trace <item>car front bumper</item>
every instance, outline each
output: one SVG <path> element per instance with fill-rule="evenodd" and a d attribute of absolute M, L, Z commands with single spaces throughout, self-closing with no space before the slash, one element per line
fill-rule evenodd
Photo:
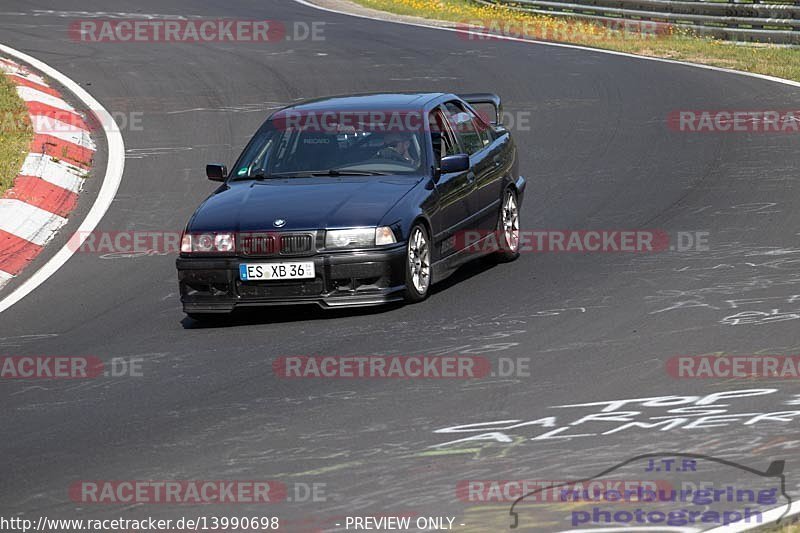
<path fill-rule="evenodd" d="M 272 257 L 252 258 L 230 257 L 179 257 L 177 263 L 181 300 L 186 313 L 218 313 L 229 312 L 238 307 L 301 304 L 314 303 L 326 308 L 371 306 L 403 300 L 406 250 L 403 243 L 380 250 L 332 252 L 303 257 Z M 242 281 L 239 274 L 239 264 L 267 264 L 283 261 L 314 261 L 316 278 L 304 280 Z"/>

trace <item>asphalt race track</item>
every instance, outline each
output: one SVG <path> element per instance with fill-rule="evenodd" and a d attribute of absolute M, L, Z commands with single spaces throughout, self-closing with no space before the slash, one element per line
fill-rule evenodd
<path fill-rule="evenodd" d="M 281 517 L 287 531 L 341 530 L 334 525 L 350 515 L 455 516 L 457 531 L 507 530 L 510 503 L 462 502 L 455 489 L 463 480 L 582 479 L 645 452 L 690 452 L 722 457 L 763 471 L 775 459 L 784 459 L 788 493 L 800 493 L 799 430 L 796 415 L 757 418 L 761 414 L 794 411 L 800 391 L 796 380 L 675 379 L 665 371 L 665 362 L 675 354 L 800 354 L 800 152 L 796 135 L 753 133 L 680 133 L 666 127 L 669 112 L 684 109 L 798 109 L 798 88 L 735 74 L 572 49 L 504 41 L 470 41 L 450 32 L 361 19 L 320 11 L 287 0 L 59 1 L 5 1 L 0 9 L 0 41 L 42 60 L 81 84 L 113 113 L 141 112 L 142 128 L 123 131 L 127 154 L 123 185 L 99 229 L 106 231 L 180 231 L 197 205 L 215 188 L 203 175 L 206 162 L 231 162 L 271 110 L 296 100 L 331 94 L 386 90 L 500 93 L 511 116 L 530 115 L 530 127 L 513 129 L 529 184 L 522 212 L 522 229 L 661 229 L 669 233 L 708 232 L 709 250 L 632 254 L 526 253 L 509 265 L 483 260 L 460 271 L 420 305 L 368 310 L 324 312 L 315 308 L 249 310 L 205 327 L 183 316 L 178 298 L 174 254 L 114 259 L 78 253 L 40 288 L 0 316 L 0 353 L 18 355 L 84 355 L 140 361 L 141 375 L 82 381 L 2 381 L 0 515 L 75 518 L 264 515 Z M 96 16 L 74 12 L 154 14 L 324 23 L 324 40 L 265 43 L 77 43 L 67 33 L 71 20 Z M 485 355 L 493 360 L 530 358 L 530 375 L 471 380 L 281 379 L 273 375 L 272 360 L 284 355 L 449 354 Z M 79 480 L 235 480 L 324 485 L 324 497 L 270 505 L 93 505 L 70 501 L 68 487 Z M 674 395 L 696 397 L 674 406 L 714 406 L 725 420 L 689 428 L 695 412 L 681 424 L 651 426 L 666 408 L 630 402 L 606 419 L 580 420 L 608 406 L 558 408 L 554 406 Z M 570 524 L 530 518 L 520 515 L 521 525 L 545 531 L 567 530 Z M 485 431 L 435 433 L 444 428 L 481 423 Z M 765 389 L 740 398 L 708 395 L 747 389 Z M 478 434 L 482 440 L 448 444 Z M 532 439 L 559 428 L 552 438 Z"/>

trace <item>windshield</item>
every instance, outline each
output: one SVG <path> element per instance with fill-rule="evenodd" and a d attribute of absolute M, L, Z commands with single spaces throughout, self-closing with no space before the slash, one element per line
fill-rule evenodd
<path fill-rule="evenodd" d="M 391 129 L 378 127 L 374 123 L 363 127 L 354 126 L 325 128 L 312 127 L 296 128 L 277 128 L 274 121 L 270 121 L 257 134 L 239 160 L 235 172 L 234 179 L 260 179 L 298 177 L 313 175 L 378 175 L 419 173 L 424 165 L 424 149 L 422 131 L 385 131 Z"/>

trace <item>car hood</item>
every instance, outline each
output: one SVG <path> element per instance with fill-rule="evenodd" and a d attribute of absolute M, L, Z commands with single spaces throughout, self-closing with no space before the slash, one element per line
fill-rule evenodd
<path fill-rule="evenodd" d="M 398 178 L 367 177 L 349 178 L 334 178 L 330 177 L 279 179 L 256 181 L 232 181 L 208 198 L 198 209 L 189 226 L 190 232 L 223 231 L 239 231 L 243 232 L 276 230 L 275 220 L 286 221 L 281 230 L 306 230 L 368 226 L 376 226 L 391 208 L 423 178 L 410 176 Z"/>

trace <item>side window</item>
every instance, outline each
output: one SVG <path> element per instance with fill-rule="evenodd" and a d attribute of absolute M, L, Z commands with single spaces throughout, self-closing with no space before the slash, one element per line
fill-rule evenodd
<path fill-rule="evenodd" d="M 450 123 L 460 138 L 466 152 L 471 155 L 482 149 L 489 142 L 485 142 L 479 133 L 471 113 L 456 102 L 448 102 L 445 105 Z"/>
<path fill-rule="evenodd" d="M 441 109 L 436 109 L 430 113 L 429 119 L 434 146 L 434 150 L 439 158 L 451 155 L 456 155 L 460 151 L 450 129 L 447 125 L 447 120 Z"/>
<path fill-rule="evenodd" d="M 489 124 L 483 118 L 477 116 L 469 110 L 468 111 L 473 118 L 473 121 L 477 129 L 484 147 L 490 145 L 494 141 L 494 137 L 493 132 Z"/>
<path fill-rule="evenodd" d="M 455 155 L 459 153 L 459 149 L 455 140 L 452 136 L 452 134 L 450 131 L 446 131 L 443 135 L 443 157 L 446 156 Z"/>

